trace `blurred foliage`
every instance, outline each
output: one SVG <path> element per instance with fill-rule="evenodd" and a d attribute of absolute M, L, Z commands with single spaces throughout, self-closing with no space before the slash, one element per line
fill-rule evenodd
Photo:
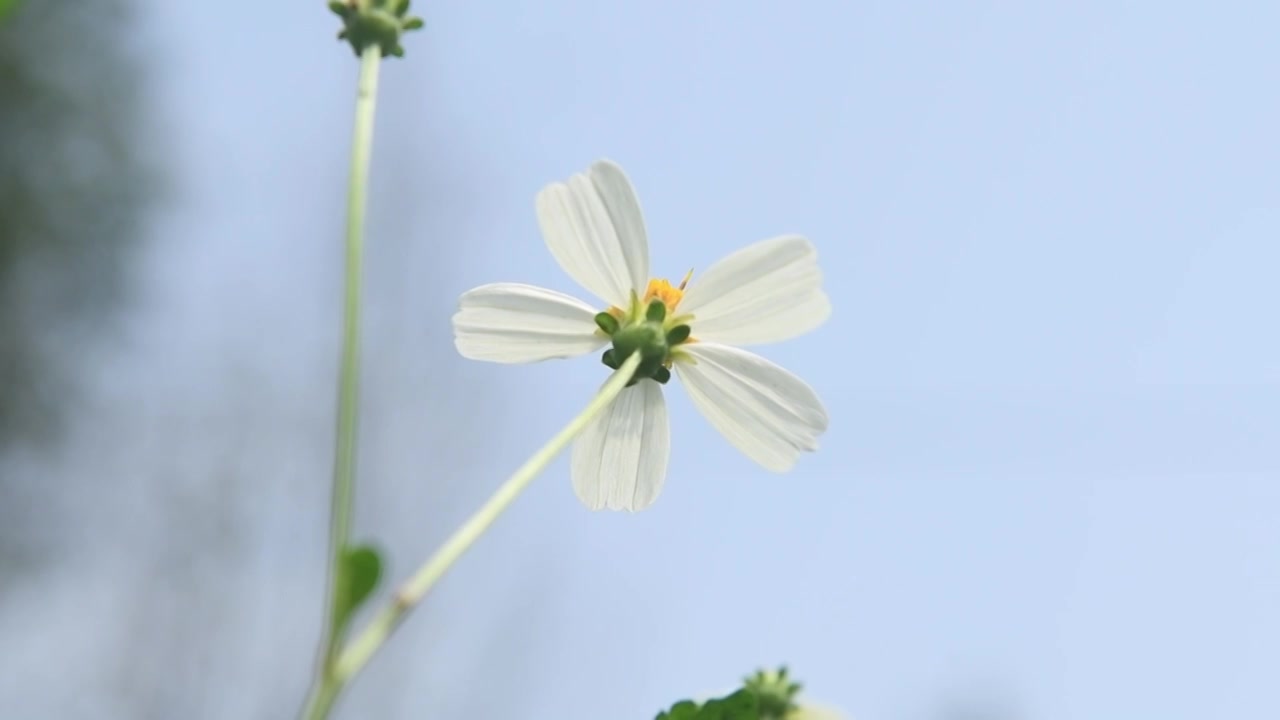
<path fill-rule="evenodd" d="M 684 700 L 676 703 L 670 709 L 659 713 L 654 720 L 785 720 L 804 717 L 836 717 L 827 712 L 814 713 L 800 706 L 796 699 L 803 687 L 790 676 L 787 667 L 783 666 L 776 670 L 760 670 L 744 679 L 742 688 L 724 697 L 702 701 Z"/>
<path fill-rule="evenodd" d="M 119 306 L 126 260 L 140 238 L 142 219 L 154 184 L 150 166 L 143 158 L 145 69 L 132 25 L 129 0 L 63 0 L 27 3 L 0 22 L 0 393 L 0 452 L 20 440 L 53 439 L 68 402 L 74 399 L 70 370 L 85 337 Z"/>
<path fill-rule="evenodd" d="M 756 696 L 744 688 L 724 698 L 710 700 L 700 704 L 689 700 L 678 702 L 669 710 L 660 713 L 654 720 L 759 720 L 760 715 Z"/>

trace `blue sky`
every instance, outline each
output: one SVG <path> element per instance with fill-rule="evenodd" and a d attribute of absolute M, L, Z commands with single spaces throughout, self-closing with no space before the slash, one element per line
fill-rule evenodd
<path fill-rule="evenodd" d="M 853 719 L 934 717 L 948 703 L 995 705 L 1029 719 L 1275 717 L 1280 707 L 1272 682 L 1280 660 L 1280 335 L 1272 329 L 1280 302 L 1280 125 L 1278 7 L 1268 3 L 692 3 L 512 2 L 421 4 L 427 24 L 383 70 L 369 254 L 367 395 L 359 527 L 388 545 L 399 577 L 585 401 L 607 372 L 593 358 L 514 368 L 465 362 L 451 352 L 448 323 L 458 293 L 486 281 L 520 281 L 577 292 L 543 247 L 532 208 L 537 189 L 608 156 L 628 170 L 646 213 L 655 273 L 678 277 L 759 238 L 800 231 L 817 244 L 835 313 L 815 334 L 761 350 L 814 385 L 832 415 L 822 450 L 782 477 L 755 468 L 714 432 L 672 383 L 672 470 L 658 504 L 640 515 L 588 514 L 574 499 L 562 458 L 434 595 L 349 698 L 382 703 L 387 717 L 646 718 L 677 696 L 718 691 L 757 666 L 789 662 L 816 699 L 843 707 Z M 254 652 L 225 654 L 210 682 L 255 678 L 284 701 L 211 700 L 209 717 L 288 704 L 302 689 L 320 608 L 308 605 L 320 578 L 343 185 L 356 65 L 323 12 L 293 4 L 255 9 L 256 23 L 223 4 L 158 5 L 146 18 L 158 81 L 157 137 L 171 149 L 177 199 L 157 221 L 130 341 L 112 351 L 154 418 L 174 415 L 217 428 L 228 387 L 260 388 L 265 435 L 238 468 L 275 467 L 277 483 L 244 485 L 236 521 L 252 537 L 245 609 L 230 622 Z M 217 482 L 192 459 L 195 488 Z M 264 669 L 304 665 L 265 684 Z M 73 457 L 103 431 L 86 428 Z M 212 432 L 201 458 L 226 442 Z"/>

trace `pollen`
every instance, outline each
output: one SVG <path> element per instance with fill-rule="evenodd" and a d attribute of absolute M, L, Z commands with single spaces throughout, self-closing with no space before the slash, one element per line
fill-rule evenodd
<path fill-rule="evenodd" d="M 668 280 L 657 278 L 649 280 L 643 301 L 646 305 L 654 299 L 660 299 L 666 307 L 669 314 L 673 314 L 677 306 L 683 297 L 683 292 L 692 276 L 694 270 L 690 269 L 678 286 L 673 286 Z"/>

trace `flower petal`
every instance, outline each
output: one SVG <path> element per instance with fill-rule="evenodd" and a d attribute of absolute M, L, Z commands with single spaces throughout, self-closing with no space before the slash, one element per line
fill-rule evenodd
<path fill-rule="evenodd" d="M 785 720 L 844 720 L 844 715 L 836 710 L 827 707 L 808 705 L 801 705 L 785 713 Z"/>
<path fill-rule="evenodd" d="M 700 340 L 738 345 L 745 345 L 781 341 L 809 332 L 823 323 L 830 314 L 830 303 L 822 288 L 822 274 L 817 264 L 817 253 L 811 242 L 801 236 L 788 235 L 757 242 L 720 260 L 694 281 L 686 291 L 678 312 L 694 314 L 693 335 Z"/>
<path fill-rule="evenodd" d="M 660 384 L 647 378 L 622 391 L 615 401 L 582 432 L 572 449 L 571 472 L 575 493 L 590 510 L 602 509 L 636 511 L 646 508 L 656 500 L 665 480 L 670 448 L 670 431 L 667 411 Z"/>
<path fill-rule="evenodd" d="M 568 181 L 548 184 L 537 196 L 536 207 L 539 223 L 547 246 L 565 272 L 582 286 L 613 306 L 628 308 L 632 291 L 642 295 L 648 283 L 649 259 L 646 232 L 640 207 L 630 182 L 621 168 L 607 159 L 595 163 L 587 172 L 574 174 Z"/>
<path fill-rule="evenodd" d="M 696 362 L 676 360 L 676 370 L 695 405 L 719 432 L 751 459 L 767 469 L 778 472 L 790 470 L 801 452 L 817 450 L 817 439 L 828 427 L 828 415 L 813 389 L 793 374 L 753 353 L 720 344 L 699 342 L 681 346 L 680 350 Z"/>
<path fill-rule="evenodd" d="M 603 346 L 609 340 L 596 332 L 595 309 L 576 298 L 547 289 L 516 283 L 497 283 L 480 286 L 461 295 L 459 311 L 452 318 L 456 348 L 466 358 L 502 363 L 524 363 L 584 355 Z"/>

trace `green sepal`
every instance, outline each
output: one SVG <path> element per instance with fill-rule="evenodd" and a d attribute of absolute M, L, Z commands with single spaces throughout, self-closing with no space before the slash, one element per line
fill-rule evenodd
<path fill-rule="evenodd" d="M 603 354 L 601 358 L 602 363 L 607 367 L 615 370 L 619 367 L 616 358 L 615 351 L 612 349 L 608 349 Z"/>
<path fill-rule="evenodd" d="M 667 310 L 664 302 L 659 299 L 653 299 L 650 303 L 646 311 L 646 318 L 649 322 L 662 323 L 665 319 Z"/>
<path fill-rule="evenodd" d="M 686 341 L 689 337 L 691 333 L 691 327 L 688 325 L 678 325 L 668 330 L 666 338 L 669 346 L 673 346 L 678 345 Z"/>
<path fill-rule="evenodd" d="M 671 378 L 671 373 L 669 369 L 664 366 L 661 366 L 654 372 L 653 379 L 660 384 L 667 384 Z"/>
<path fill-rule="evenodd" d="M 595 322 L 600 329 L 608 335 L 612 336 L 617 333 L 620 327 L 618 320 L 611 314 L 607 312 L 600 312 L 594 316 Z"/>

